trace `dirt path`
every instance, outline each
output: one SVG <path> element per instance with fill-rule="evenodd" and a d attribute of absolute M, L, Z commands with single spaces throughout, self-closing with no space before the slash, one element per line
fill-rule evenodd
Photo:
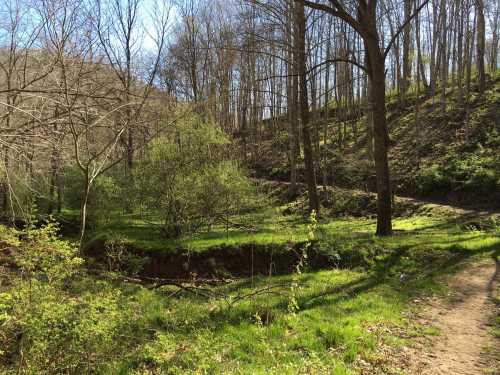
<path fill-rule="evenodd" d="M 464 219 L 471 218 L 478 219 L 492 217 L 500 220 L 500 212 L 498 209 L 494 209 L 482 207 L 471 207 L 465 208 L 456 206 L 448 202 L 429 200 L 418 198 L 395 195 L 394 197 L 396 205 L 400 204 L 413 206 L 416 208 L 421 208 L 427 211 L 432 211 L 436 210 L 446 214 L 452 214 L 456 216 L 463 216 Z M 318 191 L 337 191 L 347 195 L 360 196 L 368 195 L 376 199 L 376 193 L 352 188 L 347 188 L 331 185 L 317 185 Z M 266 184 L 274 188 L 283 187 L 288 187 L 291 183 L 287 181 L 272 180 L 261 178 L 253 178 L 254 182 Z M 305 192 L 306 185 L 300 182 L 296 185 Z"/>
<path fill-rule="evenodd" d="M 419 318 L 419 322 L 424 325 L 431 325 L 439 329 L 440 334 L 426 339 L 411 350 L 409 358 L 410 365 L 409 374 L 430 375 L 467 375 L 500 374 L 500 340 L 495 339 L 490 333 L 488 324 L 497 308 L 490 298 L 492 293 L 496 293 L 497 284 L 499 280 L 500 266 L 491 261 L 470 267 L 453 277 L 449 282 L 452 291 L 449 304 L 438 300 L 431 300 Z"/>

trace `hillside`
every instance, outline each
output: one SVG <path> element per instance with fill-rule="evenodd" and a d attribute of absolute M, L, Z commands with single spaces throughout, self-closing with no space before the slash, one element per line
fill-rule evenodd
<path fill-rule="evenodd" d="M 389 96 L 387 107 L 391 145 L 389 158 L 395 194 L 437 200 L 460 205 L 479 205 L 485 208 L 498 208 L 500 200 L 500 75 L 496 74 L 487 81 L 487 90 L 481 99 L 477 94 L 477 86 L 473 82 L 469 105 L 459 102 L 452 88 L 447 88 L 446 111 L 442 111 L 439 95 L 434 96 L 420 95 L 417 100 L 415 93 L 410 94 L 404 107 L 400 105 L 396 96 Z M 366 114 L 353 121 L 340 123 L 334 118 L 328 123 L 330 140 L 325 146 L 321 141 L 320 150 L 322 165 L 326 166 L 328 184 L 375 191 L 375 176 L 373 164 L 367 154 Z M 289 168 L 286 153 L 277 153 L 280 143 L 270 141 L 267 146 L 274 150 L 261 153 L 262 157 L 250 166 L 257 176 L 282 181 L 289 180 Z M 322 184 L 323 171 L 317 171 L 318 184 Z M 324 122 L 318 120 L 315 125 L 321 128 Z M 302 165 L 298 175 L 303 175 Z M 416 111 L 418 111 L 418 124 L 416 120 Z"/>

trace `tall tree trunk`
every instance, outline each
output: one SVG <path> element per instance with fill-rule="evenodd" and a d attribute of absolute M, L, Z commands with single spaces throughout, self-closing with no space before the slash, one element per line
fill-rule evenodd
<path fill-rule="evenodd" d="M 439 34 L 438 30 L 440 27 L 439 23 L 438 10 L 438 2 L 433 2 L 433 9 L 432 32 L 430 26 L 427 31 L 432 37 L 430 63 L 430 73 L 429 94 L 434 98 L 436 91 L 437 72 L 438 72 L 437 66 L 436 66 L 439 61 L 440 60 L 436 61 L 438 54 L 438 40 Z"/>
<path fill-rule="evenodd" d="M 330 94 L 330 64 L 326 65 L 324 86 L 325 86 L 324 112 L 323 127 L 323 151 L 321 156 L 322 164 L 321 168 L 322 174 L 322 182 L 325 189 L 328 184 L 327 157 L 328 141 L 329 110 Z M 326 58 L 329 59 L 330 58 L 331 48 L 330 38 L 331 34 L 331 22 L 328 26 L 328 38 L 326 48 Z"/>
<path fill-rule="evenodd" d="M 420 38 L 418 37 L 416 38 L 417 54 L 417 64 L 419 68 L 420 73 L 420 77 L 421 79 L 426 92 L 430 91 L 428 85 L 427 80 L 425 74 L 425 69 L 422 56 L 421 43 Z M 415 26 L 419 36 L 420 34 L 420 22 L 417 23 L 419 24 Z M 419 17 L 418 15 L 417 18 Z"/>
<path fill-rule="evenodd" d="M 294 58 L 294 34 L 293 19 L 294 21 L 293 1 L 289 1 L 288 5 L 287 20 L 287 70 L 288 74 L 287 81 L 287 102 L 288 112 L 289 134 L 289 149 L 290 171 L 290 184 L 288 193 L 290 197 L 295 197 L 297 194 L 297 159 L 298 155 L 297 148 L 298 129 L 297 118 L 297 95 L 298 91 L 296 62 Z"/>
<path fill-rule="evenodd" d="M 388 159 L 388 143 L 389 139 L 386 121 L 385 92 L 385 65 L 383 53 L 381 51 L 379 45 L 378 37 L 365 37 L 365 48 L 367 52 L 369 72 L 371 87 L 370 91 L 373 108 L 374 152 L 374 156 L 377 182 L 377 225 L 376 234 L 383 236 L 392 234 L 392 211 L 391 192 Z M 374 11 L 372 23 L 370 26 L 371 35 L 378 36 L 375 19 L 375 13 Z"/>
<path fill-rule="evenodd" d="M 403 72 L 401 92 L 401 101 L 403 106 L 406 105 L 406 96 L 410 82 L 411 67 L 410 52 L 411 30 L 410 23 L 408 23 L 404 29 L 403 34 Z M 411 10 L 411 0 L 404 0 L 404 19 L 406 19 L 410 16 Z"/>
<path fill-rule="evenodd" d="M 463 8 L 459 0 L 457 0 L 457 9 L 458 19 L 457 42 L 457 81 L 456 79 L 457 87 L 457 94 L 459 105 L 463 105 L 464 94 L 463 85 L 464 60 L 463 47 L 463 31 L 464 27 L 463 14 Z"/>
<path fill-rule="evenodd" d="M 421 53 L 419 44 L 420 32 L 420 15 L 415 16 L 415 38 L 417 41 L 417 53 L 416 76 L 416 98 L 414 110 L 414 117 L 415 131 L 418 138 L 420 134 L 420 86 L 421 76 L 420 71 L 421 67 L 419 63 L 421 58 L 420 53 Z M 414 7 L 415 12 L 417 6 L 415 2 Z"/>
<path fill-rule="evenodd" d="M 367 146 L 367 156 L 371 164 L 374 159 L 373 124 L 373 107 L 371 89 L 371 79 L 367 79 L 366 85 L 367 97 L 366 95 L 367 109 L 367 115 L 366 124 L 367 132 L 366 130 Z M 365 60 L 366 65 L 368 65 L 366 58 Z"/>
<path fill-rule="evenodd" d="M 492 37 L 491 41 L 490 64 L 490 71 L 495 72 L 497 68 L 498 48 L 499 40 L 499 36 L 498 31 L 500 20 L 500 9 L 497 9 L 492 23 Z"/>
<path fill-rule="evenodd" d="M 446 0 L 441 0 L 441 8 L 440 12 L 441 22 L 441 38 L 440 57 L 441 67 L 440 65 L 441 73 L 441 110 L 444 112 L 446 109 L 446 91 L 448 63 L 447 58 L 447 22 L 446 11 L 447 13 L 446 4 Z"/>
<path fill-rule="evenodd" d="M 476 18 L 475 16 L 471 28 L 469 24 L 469 20 L 467 20 L 467 27 L 466 50 L 465 54 L 466 62 L 466 70 L 465 74 L 466 88 L 466 101 L 468 107 L 470 96 L 471 87 L 472 67 L 472 61 L 474 46 L 474 36 L 476 24 Z"/>
<path fill-rule="evenodd" d="M 485 73 L 484 57 L 485 53 L 485 26 L 484 7 L 483 0 L 475 0 L 476 4 L 477 28 L 477 44 L 476 48 L 477 58 L 478 79 L 479 87 L 479 96 L 484 94 L 486 82 Z"/>
<path fill-rule="evenodd" d="M 307 93 L 306 58 L 305 33 L 306 33 L 306 20 L 303 0 L 298 0 L 295 5 L 295 18 L 297 26 L 296 42 L 297 60 L 297 67 L 299 75 L 299 94 L 300 110 L 302 125 L 302 134 L 304 151 L 304 155 L 306 182 L 308 190 L 309 206 L 309 211 L 315 211 L 319 215 L 319 201 L 316 186 L 316 180 L 312 145 L 310 131 L 308 97 Z"/>

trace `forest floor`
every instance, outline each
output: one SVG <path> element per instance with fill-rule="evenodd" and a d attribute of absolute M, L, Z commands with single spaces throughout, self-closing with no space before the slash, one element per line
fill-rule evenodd
<path fill-rule="evenodd" d="M 435 375 L 471 375 L 500 374 L 500 339 L 492 334 L 491 320 L 499 313 L 498 308 L 494 303 L 498 290 L 500 266 L 499 262 L 483 261 L 467 268 L 450 278 L 446 284 L 450 287 L 447 299 L 432 298 L 424 302 L 424 307 L 417 316 L 418 324 L 436 327 L 440 334 L 436 336 L 424 336 L 417 340 L 407 354 L 405 358 L 409 365 L 408 374 Z"/>
<path fill-rule="evenodd" d="M 212 298 L 181 293 L 181 297 L 164 299 L 166 295 L 178 295 L 179 291 L 169 286 L 148 291 L 120 285 L 124 293 L 141 306 L 148 330 L 156 332 L 155 340 L 137 350 L 155 353 L 153 367 L 160 369 L 173 367 L 182 373 L 195 373 L 203 367 L 218 373 L 316 373 L 379 375 L 476 375 L 499 375 L 500 307 L 497 288 L 500 265 L 496 266 L 491 257 L 500 255 L 500 213 L 480 207 L 458 207 L 442 202 L 395 196 L 395 205 L 399 213 L 394 219 L 394 235 L 385 239 L 374 236 L 375 221 L 373 213 L 375 194 L 362 191 L 321 185 L 320 190 L 327 204 L 315 232 L 320 245 L 340 261 L 337 267 L 309 267 L 299 274 L 274 271 L 271 277 L 259 271 L 257 264 L 269 265 L 266 253 L 308 240 L 308 222 L 302 212 L 306 202 L 302 193 L 295 202 L 273 205 L 261 212 L 233 218 L 238 222 L 249 222 L 257 228 L 256 232 L 215 227 L 211 233 L 202 233 L 173 242 L 160 238 L 155 229 L 138 218 L 113 224 L 101 234 L 116 233 L 123 235 L 134 249 L 149 249 L 147 255 L 158 265 L 180 262 L 159 262 L 172 254 L 182 255 L 182 248 L 190 249 L 191 267 L 196 257 L 206 260 L 196 274 L 212 269 L 224 276 L 240 270 L 231 283 L 210 287 Z M 278 198 L 287 194 L 288 183 L 261 180 L 264 189 Z M 300 286 L 293 299 L 297 304 L 297 312 L 290 316 L 290 282 Z M 149 363 L 140 354 L 131 356 L 139 369 Z M 265 292 L 268 288 L 278 288 L 276 295 Z M 251 270 L 252 278 L 244 278 L 245 271 Z M 252 248 L 251 260 L 243 255 Z M 217 253 L 228 254 L 220 260 Z M 230 263 L 237 258 L 239 264 Z"/>
<path fill-rule="evenodd" d="M 108 338 L 105 345 L 97 345 L 102 336 L 96 336 L 92 356 L 105 359 L 101 374 L 148 374 L 166 373 L 183 374 L 215 373 L 226 374 L 312 374 L 361 375 L 499 374 L 494 349 L 500 336 L 500 315 L 495 315 L 498 301 L 497 282 L 492 281 L 496 270 L 491 258 L 500 255 L 500 227 L 497 213 L 458 209 L 450 206 L 418 202 L 417 207 L 394 219 L 394 235 L 389 237 L 374 236 L 375 222 L 374 216 L 323 216 L 314 231 L 318 246 L 338 264 L 314 269 L 311 264 L 298 271 L 277 273 L 269 261 L 265 264 L 270 273 L 254 272 L 257 249 L 273 252 L 308 240 L 309 221 L 292 205 L 272 207 L 247 220 L 262 220 L 257 233 L 217 228 L 212 233 L 185 240 L 179 245 L 190 245 L 190 260 L 205 256 L 207 265 L 220 272 L 225 282 L 197 284 L 191 279 L 182 284 L 147 285 L 129 277 L 123 280 L 118 272 L 83 273 L 61 295 L 53 296 L 54 305 L 44 304 L 42 311 L 58 311 L 62 295 L 64 308 L 76 313 L 69 320 L 90 339 L 97 332 L 105 332 Z M 124 233 L 134 246 L 147 245 L 151 250 L 147 254 L 155 265 L 177 250 L 138 220 L 123 227 L 116 226 L 111 229 Z M 250 277 L 231 277 L 229 266 L 237 259 L 239 270 L 252 270 Z M 230 251 L 243 250 L 219 263 L 215 253 L 219 251 L 230 255 Z M 251 257 L 243 258 L 244 249 L 252 249 Z"/>

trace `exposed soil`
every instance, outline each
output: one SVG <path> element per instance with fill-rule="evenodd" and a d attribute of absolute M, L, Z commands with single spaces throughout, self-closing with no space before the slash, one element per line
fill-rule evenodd
<path fill-rule="evenodd" d="M 265 245 L 248 243 L 236 246 L 228 245 L 215 246 L 201 252 L 191 252 L 182 248 L 165 251 L 138 249 L 127 245 L 126 252 L 145 261 L 139 273 L 140 276 L 176 279 L 187 279 L 195 275 L 202 278 L 225 277 L 248 277 L 254 275 L 273 275 L 288 274 L 294 271 L 303 251 L 305 243 L 290 243 L 284 246 L 280 244 L 269 244 Z M 364 266 L 363 259 L 359 254 L 353 253 L 347 255 L 341 264 L 327 253 L 318 249 L 314 246 L 306 247 L 308 270 L 315 270 L 334 267 Z M 96 241 L 85 249 L 85 257 L 94 259 L 99 264 L 106 264 L 105 251 L 105 243 L 101 241 Z M 127 267 L 121 270 L 127 273 Z"/>
<path fill-rule="evenodd" d="M 439 331 L 439 335 L 425 338 L 416 344 L 408 354 L 409 365 L 408 374 L 431 375 L 467 375 L 500 374 L 500 341 L 491 334 L 489 324 L 494 314 L 500 312 L 491 297 L 497 291 L 500 269 L 500 264 L 489 261 L 464 270 L 449 280 L 451 290 L 449 302 L 436 299 L 429 301 L 419 317 L 419 324 L 436 327 Z"/>

